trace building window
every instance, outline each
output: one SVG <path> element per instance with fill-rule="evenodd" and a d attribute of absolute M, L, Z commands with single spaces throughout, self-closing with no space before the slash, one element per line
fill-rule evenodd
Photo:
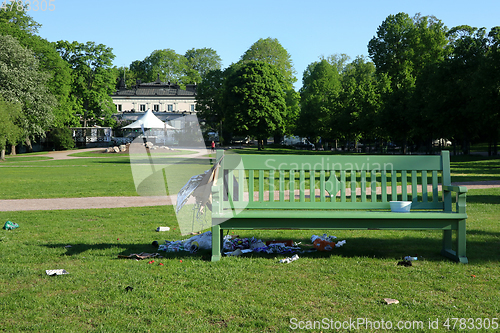
<path fill-rule="evenodd" d="M 154 104 L 153 107 L 153 109 L 155 112 L 159 112 L 159 105 L 158 104 Z"/>
<path fill-rule="evenodd" d="M 140 111 L 142 112 L 146 111 L 146 105 L 144 104 L 140 104 Z"/>
<path fill-rule="evenodd" d="M 123 105 L 119 104 L 117 106 L 117 111 L 122 112 L 122 106 Z"/>
<path fill-rule="evenodd" d="M 195 105 L 193 104 L 191 104 L 190 107 L 191 112 L 195 112 Z"/>
<path fill-rule="evenodd" d="M 168 104 L 167 108 L 168 106 L 168 111 L 171 112 L 173 111 L 173 104 Z"/>

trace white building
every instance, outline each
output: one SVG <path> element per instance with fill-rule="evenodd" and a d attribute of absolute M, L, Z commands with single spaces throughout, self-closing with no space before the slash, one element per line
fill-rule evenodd
<path fill-rule="evenodd" d="M 186 89 L 180 89 L 179 85 L 161 81 L 158 74 L 157 80 L 150 83 L 142 83 L 138 79 L 137 85 L 129 89 L 126 88 L 123 80 L 121 81 L 119 90 L 112 94 L 111 97 L 117 109 L 117 113 L 138 113 L 145 112 L 150 108 L 155 114 L 163 112 L 172 113 L 195 112 L 195 108 L 196 84 L 190 84 L 186 85 Z"/>

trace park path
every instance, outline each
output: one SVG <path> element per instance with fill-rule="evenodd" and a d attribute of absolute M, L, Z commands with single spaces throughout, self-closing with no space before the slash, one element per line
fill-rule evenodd
<path fill-rule="evenodd" d="M 177 200 L 172 196 L 131 196 L 129 197 L 95 197 L 73 198 L 26 199 L 14 199 L 0 200 L 0 211 L 20 211 L 43 210 L 89 209 L 98 208 L 142 207 L 170 205 Z M 100 150 L 102 148 L 88 148 L 75 151 L 56 151 L 41 155 L 39 156 L 44 156 L 51 157 L 55 160 L 68 159 L 77 159 L 83 157 L 68 156 L 77 152 Z M 500 187 L 500 181 L 480 181 L 474 182 L 451 183 L 454 185 L 461 185 L 465 186 L 469 189 L 479 189 Z M 206 154 L 206 152 L 190 155 L 192 157 Z"/>

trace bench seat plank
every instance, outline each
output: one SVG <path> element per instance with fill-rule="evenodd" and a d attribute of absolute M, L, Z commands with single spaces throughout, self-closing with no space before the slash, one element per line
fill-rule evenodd
<path fill-rule="evenodd" d="M 307 226 L 307 219 L 327 219 L 332 220 L 336 219 L 341 220 L 357 219 L 376 220 L 431 220 L 435 219 L 458 220 L 467 218 L 467 214 L 454 212 L 450 213 L 441 211 L 431 212 L 433 211 L 413 211 L 409 213 L 396 213 L 388 211 L 352 210 L 337 210 L 333 212 L 330 210 L 263 210 L 252 209 L 254 210 L 243 210 L 235 214 L 232 210 L 227 210 L 221 214 L 212 216 L 213 219 L 221 218 L 225 219 L 230 218 L 238 220 L 250 218 L 257 219 L 265 218 L 272 219 L 283 219 L 304 220 Z"/>

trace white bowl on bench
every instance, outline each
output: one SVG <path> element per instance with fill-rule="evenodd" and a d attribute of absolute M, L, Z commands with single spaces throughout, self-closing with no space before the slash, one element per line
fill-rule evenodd
<path fill-rule="evenodd" d="M 406 213 L 410 212 L 412 202 L 410 201 L 390 201 L 390 207 L 392 212 Z"/>

